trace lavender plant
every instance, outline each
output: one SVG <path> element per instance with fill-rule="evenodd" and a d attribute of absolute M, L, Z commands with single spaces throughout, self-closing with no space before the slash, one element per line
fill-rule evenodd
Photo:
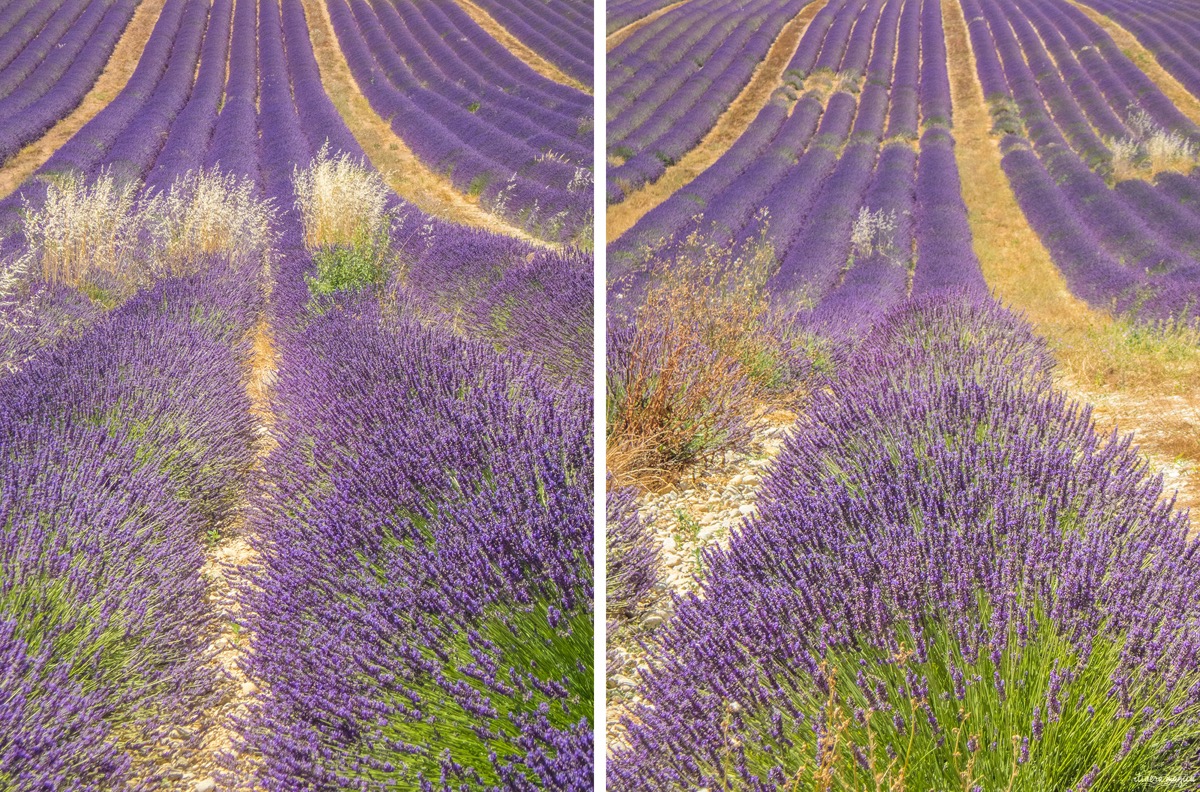
<path fill-rule="evenodd" d="M 280 450 L 268 463 L 269 492 L 256 519 L 264 563 L 251 604 L 254 645 L 250 670 L 266 692 L 245 725 L 245 744 L 264 756 L 259 781 L 270 790 L 346 783 L 377 789 L 398 784 L 438 788 L 588 788 L 591 783 L 591 600 L 590 430 L 584 390 L 552 388 L 529 362 L 421 325 L 404 305 L 386 319 L 368 293 L 341 293 L 335 307 L 300 324 L 283 347 L 277 396 L 285 422 Z"/>
<path fill-rule="evenodd" d="M 710 575 L 701 592 L 680 602 L 669 630 L 659 638 L 644 690 L 646 702 L 628 723 L 630 743 L 611 762 L 610 783 L 616 789 L 733 788 L 782 789 L 885 788 L 1043 789 L 1124 789 L 1141 777 L 1194 772 L 1200 683 L 1196 670 L 1196 542 L 1127 437 L 1097 435 L 1089 413 L 1051 389 L 1046 348 L 1023 322 L 985 299 L 927 299 L 900 309 L 870 335 L 829 391 L 818 396 L 763 487 L 757 515 L 743 524 L 727 550 L 708 555 Z"/>
<path fill-rule="evenodd" d="M 204 532 L 225 519 L 252 457 L 254 436 L 242 381 L 242 342 L 257 311 L 257 284 L 240 273 L 216 268 L 204 275 L 161 282 L 118 308 L 77 339 L 64 342 L 0 382 L 0 525 L 0 569 L 0 653 L 7 661 L 0 676 L 6 694 L 0 717 L 0 782 L 15 789 L 74 788 L 92 790 L 134 787 L 160 780 L 153 764 L 158 741 L 210 703 L 216 672 L 204 662 L 214 623 L 200 574 Z"/>
<path fill-rule="evenodd" d="M 647 524 L 638 512 L 635 497 L 636 490 L 630 487 L 614 488 L 610 487 L 606 494 L 607 511 L 606 546 L 606 603 L 609 615 L 631 613 L 641 598 L 647 594 L 659 580 L 660 552 Z"/>

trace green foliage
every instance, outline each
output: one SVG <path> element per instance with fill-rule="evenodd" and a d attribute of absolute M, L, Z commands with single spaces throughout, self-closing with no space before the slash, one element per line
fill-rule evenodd
<path fill-rule="evenodd" d="M 547 603 L 540 602 L 521 607 L 497 608 L 476 627 L 477 635 L 472 636 L 459 625 L 446 624 L 447 643 L 438 648 L 446 654 L 440 658 L 426 646 L 425 659 L 440 666 L 447 682 L 440 683 L 425 673 L 405 684 L 406 694 L 396 702 L 411 706 L 413 700 L 420 701 L 421 720 L 395 717 L 382 728 L 385 738 L 415 745 L 437 746 L 437 750 L 417 755 L 391 751 L 382 740 L 372 741 L 367 750 L 374 756 L 399 768 L 397 772 L 371 772 L 372 780 L 411 783 L 418 772 L 433 780 L 439 777 L 443 752 L 448 751 L 456 764 L 476 770 L 486 784 L 500 784 L 489 755 L 518 757 L 524 754 L 515 743 L 518 731 L 513 718 L 534 715 L 543 702 L 550 705 L 546 716 L 554 727 L 562 729 L 591 719 L 593 706 L 592 673 L 592 613 L 573 612 L 556 628 L 549 626 Z M 551 698 L 531 685 L 514 686 L 505 671 L 503 680 L 512 690 L 507 696 L 466 670 L 475 663 L 471 650 L 490 645 L 500 668 L 509 669 L 523 678 L 562 685 L 567 691 L 567 698 Z M 487 719 L 466 710 L 444 692 L 446 683 L 471 687 L 492 705 L 495 715 Z"/>
<path fill-rule="evenodd" d="M 1140 777 L 1178 772 L 1160 750 L 1167 741 L 1197 738 L 1196 726 L 1160 727 L 1147 742 L 1137 738 L 1144 730 L 1185 703 L 1187 684 L 1169 692 L 1158 689 L 1158 680 L 1132 680 L 1133 700 L 1155 705 L 1148 710 L 1122 714 L 1119 697 L 1108 695 L 1120 664 L 1121 643 L 1110 636 L 1095 641 L 1086 657 L 1040 614 L 1026 621 L 1029 637 L 1023 646 L 1014 629 L 996 664 L 985 645 L 974 659 L 965 658 L 955 637 L 942 623 L 925 623 L 926 661 L 921 662 L 911 648 L 917 644 L 912 634 L 901 637 L 898 651 L 863 646 L 831 648 L 821 660 L 820 679 L 791 686 L 791 703 L 805 716 L 802 722 L 782 712 L 782 729 L 771 724 L 771 714 L 758 712 L 746 719 L 754 739 L 743 740 L 751 773 L 763 773 L 781 765 L 790 780 L 787 789 L 860 790 L 869 789 L 1029 791 L 1069 789 L 1098 767 L 1092 789 L 1133 789 Z M 1181 725 L 1199 713 L 1176 711 Z M 1062 675 L 1061 688 L 1051 696 L 1053 676 Z M 732 768 L 732 752 L 721 761 Z M 824 724 L 819 734 L 812 724 Z"/>
<path fill-rule="evenodd" d="M 680 508 L 676 508 L 674 512 L 680 533 L 690 539 L 695 540 L 698 536 L 701 527 L 697 520 L 684 510 Z"/>
<path fill-rule="evenodd" d="M 384 280 L 387 273 L 390 248 L 390 239 L 386 227 L 373 237 L 362 235 L 353 244 L 329 246 L 319 249 L 312 255 L 316 270 L 315 275 L 306 275 L 306 282 L 311 296 L 317 301 L 342 291 L 358 291 L 379 286 Z"/>

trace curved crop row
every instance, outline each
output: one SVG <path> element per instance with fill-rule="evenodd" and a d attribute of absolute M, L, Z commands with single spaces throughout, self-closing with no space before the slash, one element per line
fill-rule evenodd
<path fill-rule="evenodd" d="M 671 163 L 675 162 L 696 145 L 747 82 L 785 24 L 808 3 L 804 0 L 706 0 L 685 4 L 637 31 L 609 53 L 607 98 L 608 202 L 615 203 L 643 184 L 657 180 Z"/>
<path fill-rule="evenodd" d="M 643 258 L 669 256 L 690 233 L 733 239 L 736 247 L 767 244 L 780 267 L 767 285 L 778 304 L 801 309 L 812 326 L 832 333 L 857 332 L 898 301 L 949 287 L 983 287 L 960 193 L 949 125 L 951 110 L 939 5 L 933 2 L 874 0 L 870 2 L 831 2 L 814 17 L 787 68 L 785 81 L 746 131 L 714 165 L 651 211 L 610 248 L 617 287 L 634 293 L 654 272 L 643 268 Z"/>
<path fill-rule="evenodd" d="M 1200 13 L 1192 4 L 1157 0 L 1146 2 L 1130 2 L 1126 0 L 1085 0 L 1086 4 L 1114 20 L 1135 35 L 1139 42 L 1151 52 L 1162 66 L 1196 97 L 1200 98 L 1200 33 Z"/>
<path fill-rule="evenodd" d="M 458 190 L 481 198 L 493 211 L 536 234 L 551 239 L 574 239 L 590 222 L 591 100 L 586 94 L 543 78 L 501 48 L 453 3 L 428 5 L 409 3 L 371 5 L 362 0 L 338 1 L 328 6 L 334 29 L 358 85 L 372 106 L 427 165 L 449 176 Z M 462 35 L 442 37 L 446 28 L 458 30 Z"/>
<path fill-rule="evenodd" d="M 659 10 L 673 4 L 671 0 L 618 0 L 607 5 L 606 26 L 606 33 L 610 35 Z"/>
<path fill-rule="evenodd" d="M 136 0 L 117 0 L 110 3 L 66 2 L 47 20 L 43 20 L 38 33 L 0 72 L 0 164 L 14 156 L 23 146 L 37 138 L 78 106 L 103 69 L 137 6 Z M 8 52 L 5 42 L 18 28 L 13 28 L 0 41 L 0 51 Z M 37 4 L 42 11 L 54 9 L 54 3 Z"/>
<path fill-rule="evenodd" d="M 499 2 L 495 0 L 474 0 L 519 40 L 582 84 L 590 86 L 593 81 L 593 3 L 576 0 L 554 0 L 538 2 Z"/>
<path fill-rule="evenodd" d="M 1109 36 L 1078 10 L 1059 3 L 1028 1 L 1011 4 L 963 0 L 981 82 L 996 119 L 1005 172 L 1032 227 L 1038 232 L 1074 291 L 1096 306 L 1158 319 L 1178 318 L 1195 309 L 1200 268 L 1200 239 L 1194 229 L 1200 215 L 1172 199 L 1171 192 L 1151 183 L 1157 148 L 1174 146 L 1181 157 L 1195 161 L 1200 132 L 1116 47 Z M 1163 172 L 1157 180 L 1187 186 L 1187 176 Z M 1137 149 L 1131 166 L 1121 149 Z M 1126 173 L 1130 166 L 1144 167 L 1146 174 Z"/>

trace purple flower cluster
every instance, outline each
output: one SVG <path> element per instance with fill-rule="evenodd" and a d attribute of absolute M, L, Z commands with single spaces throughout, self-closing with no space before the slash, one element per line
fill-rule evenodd
<path fill-rule="evenodd" d="M 658 581 L 660 562 L 660 546 L 655 540 L 646 521 L 639 514 L 635 498 L 636 490 L 630 487 L 612 488 L 611 482 L 606 494 L 606 605 L 609 616 L 632 612 L 641 598 L 650 592 Z"/>
<path fill-rule="evenodd" d="M 592 258 L 575 251 L 531 251 L 527 244 L 484 232 L 446 226 L 409 242 L 400 248 L 408 263 L 398 280 L 399 288 L 445 314 L 455 316 L 470 335 L 530 355 L 556 377 L 590 381 L 592 362 L 593 311 Z"/>
<path fill-rule="evenodd" d="M 77 339 L 61 342 L 17 373 L 0 379 L 0 525 L 0 536 L 0 641 L 4 702 L 0 709 L 0 774 L 19 789 L 123 789 L 135 761 L 139 775 L 154 776 L 144 758 L 180 715 L 204 707 L 214 680 L 203 658 L 213 625 L 200 576 L 204 532 L 224 520 L 252 456 L 254 436 L 243 384 L 244 339 L 262 301 L 255 278 L 218 269 L 208 274 L 163 282 L 131 299 Z"/>
<path fill-rule="evenodd" d="M 629 744 L 610 761 L 610 785 L 616 789 L 738 788 L 786 790 L 827 768 L 845 783 L 897 764 L 912 782 L 946 787 L 967 766 L 1007 784 L 1015 774 L 1035 787 L 1101 784 L 1121 789 L 1123 767 L 1174 766 L 1195 750 L 1193 735 L 1200 712 L 1197 544 L 1128 438 L 1099 436 L 1088 412 L 1051 389 L 1051 356 L 1027 325 L 986 298 L 965 295 L 919 300 L 892 312 L 866 339 L 829 390 L 819 394 L 763 485 L 758 514 L 745 522 L 728 547 L 705 558 L 710 574 L 701 591 L 679 601 L 670 627 L 655 639 L 641 705 L 627 722 Z"/>
<path fill-rule="evenodd" d="M 591 450 L 590 389 L 553 386 L 525 356 L 507 354 L 420 323 L 417 298 L 403 294 L 383 307 L 367 294 L 346 295 L 322 314 L 307 312 L 301 260 L 284 265 L 275 311 L 293 313 L 281 343 L 277 399 L 279 448 L 268 460 L 254 521 L 262 565 L 249 606 L 253 648 L 248 670 L 265 691 L 243 726 L 246 747 L 262 753 L 259 781 L 268 789 L 411 786 L 446 790 L 466 784 L 502 788 L 591 789 Z"/>

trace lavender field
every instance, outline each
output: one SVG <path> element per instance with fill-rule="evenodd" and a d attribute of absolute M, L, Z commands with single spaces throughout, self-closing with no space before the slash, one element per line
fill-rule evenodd
<path fill-rule="evenodd" d="M 0 156 L 31 160 L 41 136 L 78 108 L 98 110 L 46 156 L 0 200 L 0 790 L 592 789 L 593 738 L 591 97 L 541 76 L 473 24 L 455 4 L 200 0 L 13 3 L 0 7 Z M 353 73 L 379 75 L 362 104 L 383 102 L 394 138 L 366 140 L 329 92 L 337 41 Z M 570 3 L 536 27 L 568 63 L 590 63 L 590 44 L 576 34 L 588 7 Z M 429 168 L 395 181 L 371 151 L 410 150 Z M 112 94 L 110 53 L 131 51 L 137 64 Z M 430 35 L 451 20 L 461 37 Z"/>
<path fill-rule="evenodd" d="M 1200 786 L 1200 601 L 1194 521 L 1200 453 L 1200 92 L 1194 64 L 1200 9 L 1194 3 L 1048 0 L 829 0 L 795 4 L 688 0 L 682 3 L 611 3 L 608 11 L 608 187 L 607 294 L 607 786 L 620 790 L 1119 790 Z"/>

